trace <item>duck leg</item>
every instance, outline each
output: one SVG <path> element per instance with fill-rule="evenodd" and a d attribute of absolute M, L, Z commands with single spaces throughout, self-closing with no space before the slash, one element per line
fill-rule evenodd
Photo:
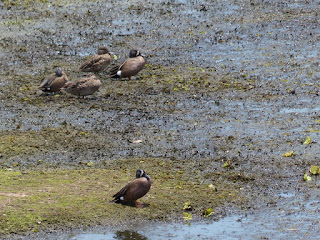
<path fill-rule="evenodd" d="M 136 208 L 143 208 L 144 206 L 144 204 L 142 203 L 140 203 L 136 201 L 134 201 L 134 204 Z"/>

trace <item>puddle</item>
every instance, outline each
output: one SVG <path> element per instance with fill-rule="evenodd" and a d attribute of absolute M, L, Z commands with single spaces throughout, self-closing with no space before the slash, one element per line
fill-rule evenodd
<path fill-rule="evenodd" d="M 316 193 L 311 198 L 298 192 L 280 192 L 278 196 L 285 199 L 272 206 L 268 207 L 262 207 L 250 213 L 246 213 L 223 217 L 219 220 L 195 221 L 187 222 L 147 223 L 116 228 L 99 228 L 83 231 L 76 231 L 72 233 L 59 235 L 46 235 L 46 239 L 75 240 L 148 240 L 158 240 L 169 239 L 174 240 L 197 239 L 211 239 L 222 240 L 245 239 L 318 239 L 318 235 L 320 228 L 320 221 L 318 217 L 320 201 Z"/>
<path fill-rule="evenodd" d="M 139 240 L 143 240 L 150 239 L 157 240 L 170 239 L 174 240 L 197 239 L 211 239 L 213 236 L 217 239 L 233 239 L 234 235 L 241 232 L 242 224 L 238 220 L 238 216 L 234 217 L 225 217 L 219 221 L 206 223 L 196 223 L 196 222 L 188 224 L 176 223 L 172 223 L 156 225 L 148 225 L 145 227 L 139 227 L 135 230 L 122 230 L 110 233 L 103 233 L 103 234 L 94 232 L 81 234 L 77 235 L 68 239 L 72 240 L 98 240 L 103 239 L 107 240 L 111 239 L 126 240 L 132 239 Z"/>
<path fill-rule="evenodd" d="M 281 109 L 281 112 L 288 114 L 295 113 L 302 113 L 315 112 L 315 113 L 320 111 L 320 107 L 316 106 L 318 107 L 312 107 L 296 108 L 285 108 Z"/>

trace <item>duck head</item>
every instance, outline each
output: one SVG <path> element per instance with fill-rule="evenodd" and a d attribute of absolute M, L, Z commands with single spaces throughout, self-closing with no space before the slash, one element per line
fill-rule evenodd
<path fill-rule="evenodd" d="M 99 46 L 98 49 L 98 55 L 103 55 L 109 53 L 109 51 L 107 47 L 103 46 Z"/>
<path fill-rule="evenodd" d="M 143 169 L 138 169 L 136 172 L 136 178 L 139 178 L 144 177 L 148 179 L 150 178 Z"/>
<path fill-rule="evenodd" d="M 57 68 L 55 71 L 55 76 L 57 77 L 61 77 L 63 75 L 62 72 L 61 68 Z"/>
<path fill-rule="evenodd" d="M 129 58 L 132 58 L 140 56 L 144 57 L 144 55 L 142 55 L 140 51 L 136 50 L 132 49 L 134 50 L 130 50 L 129 54 Z"/>

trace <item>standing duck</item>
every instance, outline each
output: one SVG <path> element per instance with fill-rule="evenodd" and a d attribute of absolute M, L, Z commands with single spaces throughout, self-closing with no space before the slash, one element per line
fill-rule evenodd
<path fill-rule="evenodd" d="M 104 46 L 100 46 L 98 49 L 98 55 L 95 55 L 91 57 L 85 62 L 80 66 L 80 71 L 85 72 L 99 72 L 103 70 L 110 64 L 111 60 L 111 56 L 109 51 L 108 48 Z"/>
<path fill-rule="evenodd" d="M 80 79 L 76 81 L 66 83 L 62 90 L 68 93 L 78 96 L 84 96 L 91 95 L 97 91 L 98 91 L 102 84 L 101 83 L 99 79 L 93 74 L 92 75 Z"/>
<path fill-rule="evenodd" d="M 45 78 L 41 80 L 40 86 L 37 88 L 45 92 L 59 92 L 68 80 L 67 75 L 59 68 L 57 68 L 54 74 L 52 74 Z"/>
<path fill-rule="evenodd" d="M 136 172 L 136 179 L 135 179 L 129 183 L 113 196 L 114 199 L 110 202 L 120 203 L 124 203 L 133 202 L 137 208 L 142 208 L 143 204 L 142 203 L 138 203 L 136 200 L 144 196 L 150 189 L 151 185 L 151 181 L 150 177 L 146 174 L 144 170 L 140 169 L 139 168 Z"/>
<path fill-rule="evenodd" d="M 137 50 L 130 50 L 129 57 L 126 61 L 121 64 L 114 67 L 110 70 L 110 77 L 113 78 L 123 78 L 128 77 L 129 80 L 131 80 L 131 77 L 135 75 L 142 70 L 146 62 L 144 56 Z"/>

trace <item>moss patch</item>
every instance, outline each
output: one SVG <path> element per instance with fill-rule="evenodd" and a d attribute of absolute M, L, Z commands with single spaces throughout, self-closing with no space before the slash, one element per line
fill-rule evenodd
<path fill-rule="evenodd" d="M 1 170 L 0 195 L 0 205 L 2 210 L 0 214 L 0 234 L 19 233 L 26 231 L 37 231 L 41 229 L 49 229 L 59 227 L 74 227 L 80 225 L 93 226 L 97 224 L 116 224 L 130 220 L 157 219 L 167 219 L 171 217 L 182 218 L 183 208 L 186 202 L 191 202 L 193 215 L 200 217 L 202 211 L 208 208 L 215 208 L 227 202 L 235 202 L 240 206 L 246 203 L 246 199 L 239 193 L 239 185 L 233 181 L 212 178 L 216 189 L 211 188 L 208 184 L 202 184 L 201 176 L 171 160 L 157 159 L 131 159 L 114 161 L 105 169 L 75 170 L 61 170 L 40 172 L 36 171 L 15 171 Z M 134 177 L 137 168 L 144 168 L 152 179 L 152 187 L 149 193 L 139 201 L 145 202 L 145 208 L 137 209 L 133 207 L 110 203 L 113 194 Z"/>
<path fill-rule="evenodd" d="M 2 157 L 6 158 L 17 155 L 32 155 L 38 152 L 43 152 L 61 150 L 62 148 L 67 150 L 84 147 L 87 138 L 91 137 L 87 131 L 83 131 L 78 129 L 61 127 L 62 128 L 47 128 L 40 131 L 36 131 L 32 130 L 28 131 L 21 131 L 17 130 L 11 131 L 4 131 L 0 133 L 0 153 Z M 61 126 L 65 125 L 62 121 Z"/>
<path fill-rule="evenodd" d="M 255 87 L 254 86 L 256 79 L 250 78 L 249 74 L 245 72 L 240 73 L 219 73 L 213 68 L 197 68 L 186 65 L 177 67 L 146 64 L 145 68 L 135 77 L 135 80 L 127 81 L 127 79 L 117 80 L 110 80 L 107 73 L 101 73 L 98 77 L 103 83 L 103 85 L 95 96 L 100 96 L 107 101 L 115 100 L 132 102 L 138 97 L 163 94 L 167 95 L 176 94 L 185 94 L 194 95 L 195 93 L 209 95 L 215 93 L 225 92 L 229 90 L 248 91 Z M 13 85 L 9 84 L 2 89 L 4 94 L 0 96 L 0 99 L 12 100 L 27 104 L 33 105 L 41 108 L 56 103 L 62 107 L 70 105 L 79 104 L 79 99 L 63 93 L 55 97 L 39 96 L 40 91 L 36 88 L 40 85 L 40 80 L 52 73 L 56 67 L 61 67 L 67 74 L 70 80 L 78 79 L 81 77 L 78 73 L 78 66 L 73 66 L 60 60 L 58 60 L 47 67 L 49 70 L 38 76 L 26 75 L 11 75 L 7 78 L 12 82 L 16 83 Z"/>

